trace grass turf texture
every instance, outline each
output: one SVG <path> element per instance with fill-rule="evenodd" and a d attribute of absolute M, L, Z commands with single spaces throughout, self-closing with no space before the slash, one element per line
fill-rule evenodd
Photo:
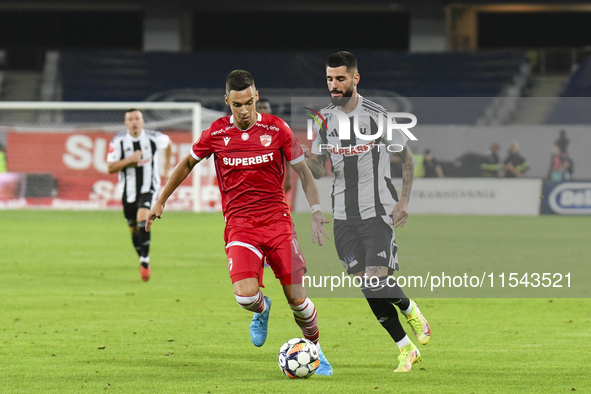
<path fill-rule="evenodd" d="M 267 343 L 260 349 L 250 343 L 248 327 L 252 315 L 237 306 L 227 272 L 222 238 L 223 220 L 219 214 L 165 213 L 163 220 L 157 221 L 152 232 L 152 279 L 147 284 L 140 281 L 137 259 L 121 212 L 0 211 L 0 393 L 79 392 L 313 393 L 410 392 L 433 393 L 547 393 L 591 391 L 588 368 L 591 363 L 591 299 L 422 299 L 418 303 L 431 324 L 433 336 L 429 345 L 420 347 L 424 362 L 415 365 L 411 374 L 393 374 L 398 352 L 388 335 L 377 322 L 363 299 L 314 299 L 319 312 L 322 348 L 336 371 L 331 378 L 314 376 L 306 380 L 289 380 L 282 375 L 276 363 L 278 349 L 286 340 L 301 335 L 286 304 L 277 281 L 267 271 L 265 293 L 274 300 Z M 587 218 L 545 217 L 528 218 L 488 217 L 412 216 L 406 226 L 397 232 L 401 258 L 411 262 L 437 258 L 445 265 L 470 256 L 545 256 L 550 259 L 586 250 L 589 255 Z M 308 215 L 296 216 L 300 243 L 305 255 L 335 260 L 332 239 L 321 249 L 309 242 Z M 445 251 L 436 254 L 430 245 L 445 241 Z"/>

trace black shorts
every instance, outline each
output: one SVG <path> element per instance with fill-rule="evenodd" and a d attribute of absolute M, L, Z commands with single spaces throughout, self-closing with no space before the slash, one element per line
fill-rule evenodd
<path fill-rule="evenodd" d="M 129 203 L 124 200 L 122 201 L 124 214 L 129 226 L 132 227 L 137 225 L 137 213 L 139 208 L 151 209 L 155 201 L 154 200 L 155 196 L 153 192 L 141 194 L 137 197 L 135 202 Z"/>
<path fill-rule="evenodd" d="M 387 223 L 380 217 L 375 217 L 370 219 L 360 220 L 334 220 L 334 232 L 336 249 L 340 260 L 348 274 L 355 274 L 359 272 L 364 272 L 366 267 L 370 266 L 384 266 L 389 267 L 388 275 L 390 275 L 396 270 L 398 270 L 397 251 L 398 247 L 395 241 L 395 236 L 393 226 Z"/>

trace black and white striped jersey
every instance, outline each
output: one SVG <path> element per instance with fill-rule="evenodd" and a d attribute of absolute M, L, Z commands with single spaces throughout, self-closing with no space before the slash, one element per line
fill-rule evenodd
<path fill-rule="evenodd" d="M 326 110 L 338 110 L 336 106 L 331 104 L 320 111 L 326 122 L 327 127 L 314 126 L 316 137 L 312 145 L 311 153 L 321 155 L 328 153 L 335 178 L 333 182 L 331 194 L 334 218 L 340 220 L 366 219 L 379 216 L 384 217 L 391 214 L 398 199 L 391 181 L 389 149 L 395 144 L 405 146 L 408 138 L 403 132 L 397 129 L 393 130 L 391 140 L 386 140 L 386 122 L 387 112 L 385 108 L 371 101 L 359 96 L 358 105 L 351 113 L 345 115 L 349 118 L 350 134 L 350 139 L 339 139 L 339 123 L 336 115 L 326 112 Z M 378 130 L 378 123 L 381 117 L 383 128 L 382 137 L 375 141 L 364 140 L 357 137 L 353 131 L 354 117 L 357 117 L 359 132 L 363 135 L 375 135 Z"/>
<path fill-rule="evenodd" d="M 132 137 L 127 130 L 120 132 L 114 136 L 110 144 L 106 162 L 116 162 L 130 156 L 137 150 L 141 150 L 143 156 L 137 166 L 133 167 L 128 167 L 119 172 L 119 185 L 122 189 L 123 193 L 123 201 L 130 203 L 135 202 L 137 197 L 141 194 L 148 193 L 157 193 L 160 186 L 160 178 L 158 172 L 158 150 L 167 148 L 170 142 L 170 138 L 166 135 L 158 131 L 146 130 L 144 129 L 137 138 Z"/>

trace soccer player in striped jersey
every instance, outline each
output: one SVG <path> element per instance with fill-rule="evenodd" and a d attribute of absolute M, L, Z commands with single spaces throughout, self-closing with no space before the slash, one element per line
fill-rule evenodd
<path fill-rule="evenodd" d="M 267 336 L 271 300 L 262 293 L 265 258 L 282 286 L 287 302 L 304 337 L 319 346 L 320 362 L 315 374 L 332 376 L 332 368 L 324 356 L 320 347 L 316 308 L 302 285 L 307 263 L 300 251 L 283 188 L 287 160 L 299 176 L 303 189 L 312 211 L 311 229 L 313 241 L 323 245 L 323 236 L 329 238 L 322 224 L 329 223 L 321 213 L 318 192 L 314 178 L 305 162 L 304 153 L 288 125 L 282 119 L 270 114 L 261 114 L 256 111 L 256 103 L 259 98 L 252 75 L 245 70 L 236 70 L 229 74 L 226 81 L 226 104 L 230 106 L 231 114 L 214 121 L 208 129 L 203 132 L 189 154 L 179 162 L 149 215 L 146 227 L 147 231 L 155 219 L 161 217 L 167 199 L 188 175 L 196 164 L 207 157 L 213 156 L 222 198 L 222 209 L 226 223 L 224 238 L 226 244 L 227 264 L 237 302 L 243 308 L 254 313 L 250 328 L 250 334 L 253 344 L 258 347 L 265 343 Z"/>
<path fill-rule="evenodd" d="M 339 118 L 325 110 L 339 110 L 348 117 L 352 126 L 356 115 L 361 135 L 376 134 L 380 120 L 385 125 L 386 111 L 383 107 L 359 95 L 356 88 L 360 80 L 357 60 L 353 54 L 343 51 L 332 54 L 326 65 L 326 76 L 332 104 L 320 111 L 328 127 L 315 126 L 316 136 L 311 152 L 303 146 L 312 174 L 318 179 L 324 175 L 327 157 L 329 158 L 335 175 L 331 194 L 334 216 L 334 230 L 337 253 L 348 273 L 356 276 L 379 277 L 379 284 L 374 286 L 369 282 L 361 289 L 375 316 L 399 347 L 398 366 L 394 372 L 407 372 L 421 357 L 420 352 L 407 336 L 399 320 L 395 304 L 406 317 L 419 343 L 426 345 L 430 338 L 430 327 L 414 301 L 406 297 L 400 287 L 387 285 L 387 278 L 398 268 L 397 247 L 393 228 L 405 225 L 408 215 L 408 206 L 414 171 L 414 161 L 412 153 L 406 144 L 408 138 L 399 130 L 395 130 L 390 141 L 383 137 L 378 140 L 359 139 L 351 129 L 350 139 L 339 139 Z M 399 146 L 404 148 L 399 152 L 403 165 L 403 183 L 400 199 L 391 183 L 389 154 L 387 146 Z"/>
<path fill-rule="evenodd" d="M 145 226 L 149 211 L 156 199 L 160 185 L 160 178 L 158 172 L 158 151 L 164 150 L 164 178 L 167 179 L 170 171 L 170 163 L 172 148 L 169 137 L 158 131 L 147 130 L 143 128 L 144 123 L 143 114 L 138 109 L 128 109 L 125 114 L 125 125 L 127 129 L 115 135 L 110 144 L 107 158 L 109 174 L 119 172 L 119 185 L 123 191 L 122 199 L 124 215 L 127 221 L 132 237 L 132 241 L 139 257 L 141 279 L 145 282 L 149 280 L 151 273 L 149 250 L 150 244 L 150 232 L 145 230 Z"/>

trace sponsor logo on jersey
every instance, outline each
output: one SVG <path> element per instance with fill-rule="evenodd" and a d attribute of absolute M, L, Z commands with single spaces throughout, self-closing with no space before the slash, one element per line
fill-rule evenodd
<path fill-rule="evenodd" d="M 113 144 L 111 144 L 113 143 L 109 144 L 108 154 L 109 152 L 109 154 L 114 152 L 115 148 Z"/>
<path fill-rule="evenodd" d="M 151 162 L 152 158 L 150 156 L 149 158 L 143 159 L 137 162 L 136 166 L 139 167 L 143 166 Z"/>
<path fill-rule="evenodd" d="M 362 144 L 351 146 L 344 146 L 346 147 L 336 145 L 328 144 L 320 144 L 319 148 L 321 152 L 324 150 L 332 154 L 336 155 L 340 155 L 349 156 L 362 154 L 370 151 L 374 146 L 374 141 L 370 141 L 370 142 L 366 144 Z"/>
<path fill-rule="evenodd" d="M 232 137 L 223 137 L 225 146 L 227 146 L 231 138 Z"/>
<path fill-rule="evenodd" d="M 268 162 L 273 160 L 273 152 L 267 154 L 256 156 L 251 157 L 233 158 L 223 157 L 223 165 L 234 166 L 248 166 L 260 164 Z"/>
<path fill-rule="evenodd" d="M 272 138 L 270 135 L 268 135 L 264 134 L 266 135 L 261 135 L 260 138 L 261 144 L 266 147 L 267 147 L 271 144 Z"/>
<path fill-rule="evenodd" d="M 245 141 L 249 139 L 249 134 L 245 132 L 241 135 L 241 139 Z"/>
<path fill-rule="evenodd" d="M 279 128 L 276 126 L 272 124 L 270 125 L 259 123 L 258 122 L 254 124 L 258 127 L 259 127 L 263 128 L 267 130 L 279 131 Z M 287 124 L 286 125 L 287 127 Z"/>
<path fill-rule="evenodd" d="M 211 133 L 212 136 L 214 136 L 224 132 L 230 128 L 232 126 L 228 126 L 223 129 L 217 130 Z"/>

